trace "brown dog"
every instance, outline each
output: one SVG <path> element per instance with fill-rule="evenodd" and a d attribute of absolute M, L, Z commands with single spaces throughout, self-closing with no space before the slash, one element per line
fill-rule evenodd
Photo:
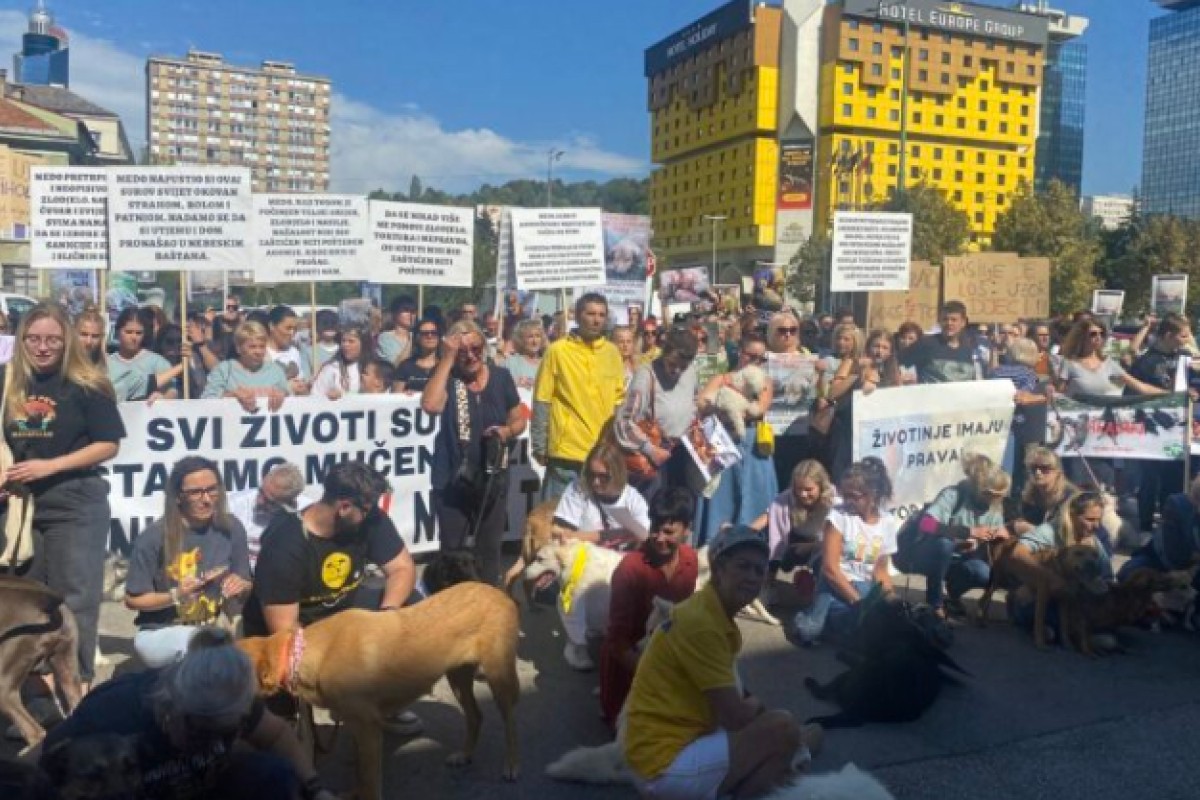
<path fill-rule="evenodd" d="M 71 713 L 80 701 L 82 692 L 77 667 L 77 647 L 78 635 L 74 615 L 64 603 L 63 598 L 40 582 L 14 576 L 0 576 L 0 712 L 13 721 L 28 746 L 33 747 L 45 737 L 45 730 L 25 707 L 21 699 L 21 687 L 34 668 L 45 659 L 53 673 L 66 714 Z"/>
<path fill-rule="evenodd" d="M 986 623 L 993 593 L 998 586 L 1010 590 L 1022 583 L 1032 591 L 1035 601 L 1034 642 L 1039 649 L 1046 649 L 1045 633 L 1047 609 L 1052 599 L 1062 600 L 1059 605 L 1060 627 L 1069 632 L 1075 624 L 1076 605 L 1075 598 L 1088 595 L 1103 594 L 1108 588 L 1102 576 L 1102 562 L 1098 544 L 1089 540 L 1063 548 L 1046 549 L 1031 553 L 1018 539 L 1009 539 L 991 546 L 992 568 L 989 583 L 980 601 L 978 619 L 980 626 Z M 1037 570 L 1021 569 L 1021 563 L 1016 556 L 1018 551 L 1036 564 Z"/>
<path fill-rule="evenodd" d="M 313 706 L 327 709 L 347 724 L 357 741 L 358 796 L 372 800 L 382 797 L 383 716 L 405 708 L 428 692 L 445 675 L 466 716 L 467 734 L 463 750 L 448 757 L 447 763 L 455 766 L 470 763 L 478 738 L 482 718 L 474 694 L 474 679 L 478 669 L 488 684 L 505 723 L 507 747 L 503 778 L 515 781 L 519 769 L 514 711 L 520 690 L 516 667 L 519 619 L 516 604 L 499 590 L 481 583 L 463 583 L 450 587 L 415 605 L 392 611 L 346 610 L 301 630 L 242 640 L 238 644 L 251 657 L 262 694 L 288 691 Z"/>
<path fill-rule="evenodd" d="M 1111 631 L 1123 626 L 1135 625 L 1144 618 L 1155 604 L 1154 595 L 1159 592 L 1173 591 L 1190 585 L 1191 575 L 1186 572 L 1176 572 L 1162 573 L 1149 568 L 1141 568 L 1134 571 L 1123 580 L 1111 586 L 1106 594 L 1095 596 L 1082 596 L 1076 600 L 1076 625 L 1073 632 L 1076 637 L 1078 649 L 1086 655 L 1092 655 L 1091 631 Z"/>
<path fill-rule="evenodd" d="M 559 499 L 552 499 L 537 505 L 527 516 L 522 541 L 521 554 L 516 563 L 506 572 L 503 585 L 506 593 L 511 593 L 513 586 L 522 575 L 526 568 L 536 560 L 537 553 L 545 546 L 550 543 L 553 535 L 553 522 Z M 522 582 L 527 602 L 531 599 L 533 585 L 527 581 Z"/>

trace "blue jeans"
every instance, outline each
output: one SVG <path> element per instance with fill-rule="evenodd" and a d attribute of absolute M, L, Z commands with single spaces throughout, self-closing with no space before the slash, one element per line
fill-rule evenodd
<path fill-rule="evenodd" d="M 911 558 L 913 571 L 926 578 L 926 601 L 933 609 L 942 608 L 946 590 L 955 601 L 972 588 L 986 588 L 990 578 L 990 567 L 983 558 L 984 551 L 980 548 L 966 554 L 955 552 L 955 541 L 941 536 L 920 535 L 913 547 Z"/>
<path fill-rule="evenodd" d="M 837 639 L 843 637 L 852 631 L 858 622 L 858 604 L 850 604 L 838 597 L 822 576 L 818 581 L 817 590 L 818 596 L 823 594 L 831 597 L 823 633 L 830 638 Z M 866 597 L 874 585 L 874 581 L 849 581 L 861 598 Z"/>

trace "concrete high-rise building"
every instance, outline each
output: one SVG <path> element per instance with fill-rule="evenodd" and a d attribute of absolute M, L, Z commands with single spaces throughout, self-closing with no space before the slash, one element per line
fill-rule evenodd
<path fill-rule="evenodd" d="M 891 3 L 878 0 L 846 0 L 826 7 L 822 48 L 818 183 L 830 187 L 822 195 L 818 225 L 828 225 L 835 209 L 860 208 L 889 198 L 900 188 L 923 182 L 937 190 L 968 215 L 972 240 L 982 244 L 990 239 L 997 219 L 1023 184 L 1033 185 L 1039 128 L 1039 106 L 1048 37 L 1048 20 L 1041 16 L 989 6 L 936 0 L 912 0 Z M 907 140 L 906 159 L 900 159 L 903 139 Z"/>
<path fill-rule="evenodd" d="M 1023 0 L 1016 5 L 1020 11 L 1045 16 L 1050 23 L 1040 107 L 1040 126 L 1035 167 L 1035 188 L 1043 192 L 1053 180 L 1059 180 L 1077 194 L 1081 193 L 1087 77 L 1087 44 L 1080 39 L 1089 24 L 1089 19 L 1049 7 L 1049 0 Z"/>
<path fill-rule="evenodd" d="M 1142 210 L 1146 215 L 1169 214 L 1200 219 L 1200 105 L 1200 0 L 1157 0 L 1158 4 L 1172 13 L 1151 19 L 1148 65 L 1141 195 Z"/>
<path fill-rule="evenodd" d="M 52 85 L 69 87 L 69 54 L 68 37 L 65 31 L 54 24 L 53 18 L 42 0 L 38 0 L 36 7 L 31 11 L 28 30 L 22 37 L 22 51 L 13 55 L 13 81 L 29 85 Z"/>
<path fill-rule="evenodd" d="M 323 192 L 329 188 L 331 82 L 327 78 L 298 74 L 291 63 L 264 60 L 260 69 L 227 65 L 219 54 L 191 51 L 186 58 L 152 57 L 147 61 L 147 163 L 230 165 L 250 168 L 255 192 Z"/>

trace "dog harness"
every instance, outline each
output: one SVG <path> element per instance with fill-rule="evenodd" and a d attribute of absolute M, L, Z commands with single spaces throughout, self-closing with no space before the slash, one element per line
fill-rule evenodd
<path fill-rule="evenodd" d="M 299 671 L 305 649 L 305 638 L 303 628 L 297 628 L 292 637 L 284 642 L 280 660 L 282 666 L 280 678 L 280 686 L 290 693 L 294 695 L 299 677 Z"/>
<path fill-rule="evenodd" d="M 583 575 L 588 559 L 588 547 L 581 546 L 576 549 L 576 554 L 571 567 L 570 574 L 560 593 L 560 600 L 564 613 L 570 613 L 573 603 L 574 593 Z"/>

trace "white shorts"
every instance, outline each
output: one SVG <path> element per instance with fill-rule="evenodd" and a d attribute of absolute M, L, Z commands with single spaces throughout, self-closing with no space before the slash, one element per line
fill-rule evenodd
<path fill-rule="evenodd" d="M 643 798 L 658 800 L 714 800 L 729 770 L 729 743 L 727 731 L 720 729 L 715 732 L 697 739 L 683 749 L 669 767 L 653 780 L 645 780 L 634 774 L 634 784 Z"/>

